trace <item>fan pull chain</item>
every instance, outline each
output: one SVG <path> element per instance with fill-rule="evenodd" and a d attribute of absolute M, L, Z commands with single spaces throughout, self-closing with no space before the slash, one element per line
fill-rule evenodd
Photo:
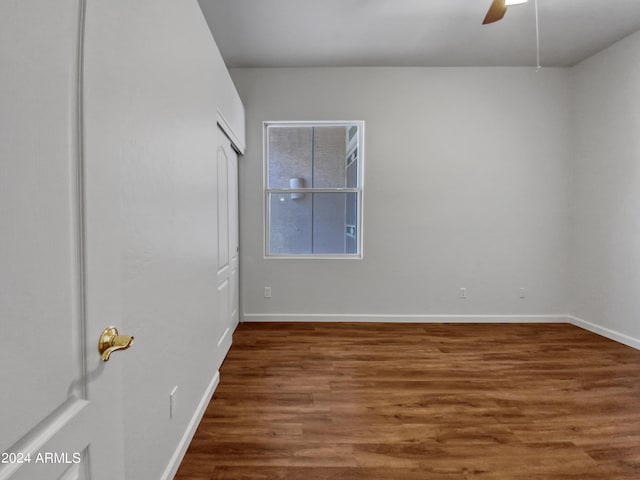
<path fill-rule="evenodd" d="M 539 25 L 538 2 L 538 0 L 534 0 L 535 13 L 536 27 L 536 63 L 536 72 L 539 72 L 542 68 L 540 61 L 540 42 Z"/>

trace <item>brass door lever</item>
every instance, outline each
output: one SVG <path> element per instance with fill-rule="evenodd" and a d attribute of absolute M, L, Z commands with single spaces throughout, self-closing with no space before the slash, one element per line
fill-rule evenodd
<path fill-rule="evenodd" d="M 118 350 L 124 350 L 129 348 L 133 341 L 134 337 L 132 336 L 118 335 L 118 330 L 114 327 L 107 327 L 101 334 L 98 345 L 98 350 L 104 362 L 108 361 L 112 353 Z"/>

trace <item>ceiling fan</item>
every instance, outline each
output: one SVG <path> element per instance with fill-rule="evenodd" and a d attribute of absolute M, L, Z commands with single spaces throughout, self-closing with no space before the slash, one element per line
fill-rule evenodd
<path fill-rule="evenodd" d="M 524 4 L 528 2 L 528 0 L 493 0 L 483 22 L 483 25 L 497 22 L 503 18 L 509 6 Z M 538 72 L 542 69 L 540 62 L 540 34 L 539 23 L 538 4 L 538 0 L 533 0 L 535 11 L 536 46 L 536 72 Z"/>
<path fill-rule="evenodd" d="M 502 19 L 506 13 L 509 6 L 517 5 L 529 2 L 526 0 L 493 0 L 487 13 L 483 21 L 483 24 L 487 24 L 492 23 L 498 21 Z"/>

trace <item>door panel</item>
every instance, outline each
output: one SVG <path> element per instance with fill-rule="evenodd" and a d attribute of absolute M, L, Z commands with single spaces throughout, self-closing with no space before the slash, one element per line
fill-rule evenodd
<path fill-rule="evenodd" d="M 221 364 L 230 346 L 231 334 L 228 321 L 224 321 L 230 317 L 229 308 L 229 280 L 224 280 L 218 287 L 219 309 L 218 316 L 219 322 L 217 330 L 218 334 L 217 346 L 219 354 L 217 360 L 217 365 Z"/>
<path fill-rule="evenodd" d="M 101 199 L 114 204 L 97 190 L 86 196 L 84 179 L 93 176 L 93 168 L 86 164 L 82 151 L 82 53 L 85 5 L 83 0 L 29 0 L 0 1 L 0 163 L 0 266 L 0 323 L 2 327 L 0 357 L 0 451 L 12 453 L 24 460 L 0 464 L 0 480 L 91 479 L 122 478 L 121 460 L 114 445 L 123 439 L 115 421 L 104 434 L 99 433 L 102 420 L 108 416 L 118 418 L 118 368 L 106 371 L 96 351 L 98 333 L 94 332 L 102 322 L 118 322 L 118 317 L 100 313 L 88 319 L 87 313 L 94 310 L 96 294 L 86 283 L 88 267 L 109 274 L 112 261 L 107 250 L 93 240 L 101 235 L 92 229 L 87 217 L 94 213 L 86 198 Z M 95 466 L 107 455 L 112 466 L 100 475 L 90 475 L 88 457 L 95 459 Z"/>
<path fill-rule="evenodd" d="M 0 451 L 22 455 L 31 454 L 30 463 L 14 462 L 0 465 L 0 478 L 49 479 L 61 475 L 68 465 L 36 463 L 38 452 L 46 448 L 81 452 L 89 445 L 86 436 L 79 434 L 87 401 L 82 398 L 82 331 L 79 240 L 80 236 L 78 181 L 77 128 L 67 120 L 75 116 L 77 104 L 77 63 L 79 1 L 69 0 L 52 3 L 45 0 L 26 2 L 14 0 L 0 3 L 0 83 L 7 94 L 0 95 L 0 156 L 3 173 L 0 177 L 0 216 L 2 220 L 0 258 L 3 274 L 0 278 L 0 317 L 3 327 L 0 354 L 0 404 Z M 25 24 L 37 25 L 39 30 L 25 28 Z"/>
<path fill-rule="evenodd" d="M 74 135 L 68 122 L 62 121 L 74 113 L 76 60 L 69 52 L 76 51 L 78 1 L 68 0 L 55 5 L 45 0 L 37 2 L 8 1 L 0 3 L 0 56 L 3 66 L 0 70 L 0 83 L 7 94 L 0 95 L 0 157 L 2 164 L 0 178 L 0 200 L 1 236 L 0 263 L 4 272 L 0 280 L 0 311 L 3 341 L 0 351 L 0 385 L 16 387 L 0 389 L 0 404 L 15 407 L 0 409 L 0 451 L 4 451 L 67 400 L 69 387 L 82 371 L 76 346 L 80 341 L 77 286 L 79 265 L 77 253 L 68 245 L 77 243 L 78 220 L 75 205 L 77 198 L 70 198 L 76 173 Z M 33 23 L 47 27 L 37 35 L 25 30 L 20 18 L 35 15 Z M 61 330 L 71 343 L 63 347 L 42 340 L 57 337 Z M 41 393 L 28 399 L 24 398 L 24 390 Z M 43 92 L 44 82 L 53 94 Z M 48 37 L 61 38 L 56 42 L 50 42 Z M 34 8 L 33 3 L 38 3 L 41 8 Z"/>
<path fill-rule="evenodd" d="M 236 262 L 231 272 L 230 279 L 230 299 L 231 321 L 231 326 L 233 330 L 239 324 L 239 270 L 237 262 Z"/>
<path fill-rule="evenodd" d="M 218 147 L 217 164 L 218 198 L 218 266 L 220 271 L 228 267 L 229 263 L 229 226 L 228 195 L 228 160 L 225 149 Z"/>

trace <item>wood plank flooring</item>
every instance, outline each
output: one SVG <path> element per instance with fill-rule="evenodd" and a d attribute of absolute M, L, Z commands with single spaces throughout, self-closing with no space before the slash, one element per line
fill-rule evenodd
<path fill-rule="evenodd" d="M 175 478 L 179 480 L 247 479 L 334 480 L 640 480 L 640 352 L 573 326 L 559 324 L 342 324 L 241 324 L 234 335 L 234 343 L 221 370 L 220 383 Z"/>

